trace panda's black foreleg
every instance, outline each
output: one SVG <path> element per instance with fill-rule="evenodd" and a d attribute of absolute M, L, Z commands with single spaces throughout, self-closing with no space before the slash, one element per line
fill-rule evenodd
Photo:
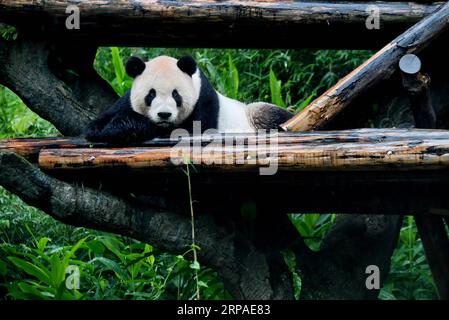
<path fill-rule="evenodd" d="M 154 128 L 148 120 L 144 117 L 134 112 L 125 115 L 119 114 L 114 117 L 103 130 L 102 134 L 108 142 L 115 143 L 129 143 L 145 141 L 154 137 Z"/>
<path fill-rule="evenodd" d="M 93 122 L 86 131 L 86 138 L 91 141 L 112 143 L 115 144 L 127 144 L 141 142 L 153 138 L 155 134 L 153 125 L 144 117 L 132 111 L 127 112 L 120 112 L 110 118 L 111 119 L 100 118 Z"/>
<path fill-rule="evenodd" d="M 88 125 L 84 131 L 84 136 L 85 136 L 87 140 L 94 142 L 100 142 L 102 139 L 104 129 L 112 119 L 113 115 L 102 115 L 97 119 L 88 124 Z"/>
<path fill-rule="evenodd" d="M 90 123 L 84 131 L 84 135 L 87 140 L 94 142 L 102 142 L 118 144 L 128 144 L 134 142 L 140 142 L 154 137 L 154 126 L 149 122 L 147 118 L 135 112 L 130 105 L 130 91 L 127 91 L 113 106 L 103 113 L 95 120 Z"/>
<path fill-rule="evenodd" d="M 87 140 L 94 142 L 100 142 L 104 141 L 104 134 L 103 132 L 105 128 L 112 120 L 117 114 L 122 114 L 124 110 L 127 110 L 129 103 L 129 94 L 126 92 L 125 96 L 121 97 L 114 105 L 107 110 L 101 114 L 94 120 L 88 124 L 84 131 L 84 135 Z"/>

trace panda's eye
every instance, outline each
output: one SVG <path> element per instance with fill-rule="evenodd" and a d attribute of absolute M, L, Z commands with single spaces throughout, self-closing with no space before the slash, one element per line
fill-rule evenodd
<path fill-rule="evenodd" d="M 182 104 L 182 98 L 181 96 L 175 88 L 172 92 L 172 96 L 175 101 L 177 105 L 177 107 L 180 107 Z"/>
<path fill-rule="evenodd" d="M 151 106 L 152 101 L 153 101 L 156 96 L 156 92 L 155 89 L 151 88 L 149 92 L 145 98 L 145 102 L 148 107 Z"/>

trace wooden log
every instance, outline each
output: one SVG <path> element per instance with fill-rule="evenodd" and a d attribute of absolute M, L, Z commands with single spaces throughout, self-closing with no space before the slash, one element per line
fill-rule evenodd
<path fill-rule="evenodd" d="M 78 148 L 82 147 L 87 148 L 91 146 L 98 146 L 101 144 L 93 144 L 81 138 L 53 137 L 46 138 L 18 138 L 4 139 L 0 140 L 0 151 L 9 151 L 14 152 L 20 155 L 30 161 L 36 162 L 39 153 L 41 149 L 48 148 Z"/>
<path fill-rule="evenodd" d="M 390 129 L 360 129 L 354 130 L 332 131 L 310 132 L 306 133 L 298 132 L 279 132 L 277 135 L 279 145 L 286 144 L 292 145 L 297 144 L 305 145 L 318 144 L 330 141 L 344 143 L 368 143 L 404 141 L 413 139 L 418 140 L 422 139 L 423 134 L 428 138 L 434 140 L 444 140 L 449 139 L 449 135 L 448 131 L 442 130 L 421 130 L 399 129 Z M 80 137 L 50 137 L 46 138 L 20 138 L 0 139 L 0 151 L 12 151 L 24 157 L 30 161 L 36 162 L 40 151 L 44 149 L 69 149 L 92 148 L 117 148 L 117 146 L 110 145 L 103 143 L 90 142 Z M 171 147 L 182 141 L 186 144 L 205 145 L 215 141 L 220 140 L 220 136 L 206 135 L 201 136 L 192 136 L 180 137 L 172 139 L 166 138 L 158 138 L 140 143 L 133 147 Z M 255 134 L 227 134 L 226 138 L 236 140 L 244 140 L 246 144 L 251 145 L 264 142 L 266 137 Z"/>
<path fill-rule="evenodd" d="M 225 1 L 203 0 L 171 1 L 130 1 L 126 0 L 106 1 L 94 0 L 78 2 L 52 1 L 1 0 L 0 5 L 0 22 L 10 23 L 19 27 L 23 31 L 36 37 L 68 40 L 72 43 L 77 39 L 80 43 L 93 42 L 98 45 L 107 45 L 215 47 L 265 47 L 269 48 L 330 47 L 365 47 L 376 48 L 434 11 L 441 2 L 430 3 L 396 2 L 349 2 L 281 1 Z M 70 13 L 66 13 L 66 9 L 69 4 L 77 5 L 80 10 L 80 30 L 67 30 L 65 22 Z M 373 5 L 380 10 L 380 30 L 370 30 L 366 28 L 365 23 Z M 340 37 L 350 31 L 352 37 Z M 264 37 L 254 37 L 262 33 Z"/>
<path fill-rule="evenodd" d="M 385 171 L 408 170 L 444 170 L 449 168 L 449 132 L 441 130 L 392 130 L 373 129 L 369 130 L 352 130 L 335 132 L 275 134 L 255 137 L 245 140 L 244 135 L 233 135 L 227 136 L 219 135 L 206 137 L 206 144 L 197 144 L 196 149 L 191 143 L 193 139 L 189 137 L 185 140 L 167 141 L 167 146 L 151 147 L 48 149 L 40 150 L 38 163 L 40 167 L 49 170 L 97 169 L 107 167 L 144 168 L 148 170 L 183 166 L 183 159 L 187 155 L 194 164 L 203 170 L 218 171 L 253 171 L 270 164 L 276 164 L 280 170 L 303 170 L 307 171 L 336 170 L 376 170 Z"/>
<path fill-rule="evenodd" d="M 382 80 L 389 78 L 395 71 L 400 58 L 407 53 L 416 53 L 423 49 L 448 27 L 449 3 L 443 5 L 433 13 L 422 20 L 385 46 L 364 63 L 342 79 L 335 85 L 311 103 L 297 115 L 282 125 L 281 126 L 284 130 L 291 131 L 305 131 L 319 129 L 328 123 L 357 97 L 371 88 Z"/>
<path fill-rule="evenodd" d="M 122 148 L 93 144 L 91 149 L 86 141 L 68 138 L 57 141 L 49 139 L 12 139 L 2 142 L 0 151 L 14 151 L 25 152 L 35 158 L 40 151 L 39 159 L 43 170 L 57 178 L 95 188 L 103 188 L 121 193 L 128 192 L 138 195 L 163 196 L 175 204 L 186 191 L 186 179 L 183 165 L 170 163 L 170 151 L 179 142 L 207 147 L 212 141 L 214 150 L 227 151 L 217 158 L 234 160 L 236 155 L 243 154 L 243 160 L 257 160 L 255 164 L 243 164 L 227 163 L 211 165 L 203 162 L 194 165 L 197 170 L 192 170 L 192 180 L 195 200 L 198 204 L 198 212 L 216 212 L 223 214 L 240 211 L 234 205 L 252 199 L 268 210 L 278 209 L 272 212 L 291 212 L 393 214 L 430 214 L 449 215 L 449 197 L 445 196 L 449 185 L 449 132 L 443 130 L 365 129 L 329 132 L 288 132 L 279 134 L 279 170 L 273 175 L 260 175 L 259 168 L 267 165 L 257 158 L 257 153 L 249 154 L 248 150 L 253 150 L 267 138 L 253 135 L 231 135 L 225 137 L 235 140 L 246 136 L 247 150 L 234 149 L 230 146 L 220 146 L 223 136 L 206 136 L 203 142 L 199 137 L 184 137 L 180 140 L 158 139 L 146 142 L 139 146 Z"/>
<path fill-rule="evenodd" d="M 423 245 L 428 263 L 440 297 L 442 299 L 449 299 L 449 239 L 444 224 L 443 218 L 438 216 L 427 215 L 425 216 L 416 216 L 415 220 Z M 427 74 L 421 73 L 421 61 L 416 55 L 408 54 L 401 58 L 399 65 L 402 75 L 402 83 L 408 94 L 415 122 L 416 128 L 436 128 L 436 118 L 430 97 L 430 78 Z"/>
<path fill-rule="evenodd" d="M 407 90 L 415 122 L 415 126 L 418 128 L 425 128 L 429 129 L 436 128 L 436 115 L 431 101 L 430 88 L 430 77 L 426 74 L 420 72 L 421 68 L 421 61 L 415 54 L 407 54 L 401 58 L 399 65 L 402 75 L 402 80 L 404 88 Z"/>
<path fill-rule="evenodd" d="M 200 147 L 188 154 L 196 169 L 193 180 L 196 200 L 200 203 L 199 212 L 222 211 L 231 210 L 234 204 L 246 199 L 235 199 L 240 196 L 255 199 L 266 208 L 278 207 L 283 212 L 328 212 L 384 214 L 434 214 L 449 215 L 449 198 L 443 195 L 449 186 L 449 132 L 441 130 L 396 130 L 368 129 L 331 132 L 299 133 L 281 133 L 275 153 L 265 147 L 270 145 L 264 137 L 254 137 L 243 146 L 225 145 L 225 141 L 235 141 L 242 137 L 238 135 L 205 137 L 208 143 L 204 144 L 197 138 L 188 137 L 180 141 L 185 146 L 195 142 Z M 49 174 L 61 179 L 98 187 L 107 186 L 119 192 L 125 190 L 137 194 L 173 196 L 176 202 L 176 196 L 185 193 L 184 154 L 174 153 L 173 141 L 160 139 L 159 146 L 150 147 L 58 149 L 41 149 L 38 165 Z M 201 153 L 205 148 L 216 153 L 206 155 Z M 274 175 L 262 175 L 263 168 Z M 266 162 L 266 150 L 269 156 Z"/>

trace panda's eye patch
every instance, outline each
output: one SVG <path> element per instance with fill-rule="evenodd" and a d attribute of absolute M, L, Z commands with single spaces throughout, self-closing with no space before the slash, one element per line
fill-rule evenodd
<path fill-rule="evenodd" d="M 177 107 L 180 107 L 182 104 L 182 98 L 181 96 L 175 88 L 172 92 L 172 96 L 176 103 Z"/>
<path fill-rule="evenodd" d="M 147 106 L 151 106 L 151 104 L 153 100 L 156 96 L 156 92 L 155 89 L 151 88 L 149 92 L 145 98 L 145 103 Z"/>

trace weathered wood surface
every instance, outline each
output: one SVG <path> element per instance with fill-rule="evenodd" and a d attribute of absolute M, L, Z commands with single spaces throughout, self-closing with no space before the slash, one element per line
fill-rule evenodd
<path fill-rule="evenodd" d="M 362 46 L 374 48 L 378 47 L 435 10 L 441 2 L 430 3 L 398 2 L 333 2 L 297 1 L 220 1 L 208 0 L 166 1 L 162 0 L 130 1 L 125 0 L 109 1 L 93 0 L 80 2 L 51 0 L 47 1 L 3 0 L 0 3 L 0 21 L 17 25 L 35 36 L 69 39 L 77 38 L 103 45 L 126 45 L 210 47 L 330 47 L 334 46 L 347 47 L 355 47 Z M 80 30 L 67 30 L 65 24 L 67 16 L 66 9 L 70 4 L 79 6 L 81 16 Z M 381 21 L 380 30 L 367 30 L 365 23 L 373 4 L 379 9 Z M 340 37 L 347 32 L 351 32 L 352 37 Z"/>
<path fill-rule="evenodd" d="M 364 63 L 354 70 L 315 100 L 294 117 L 281 126 L 284 130 L 293 131 L 305 131 L 319 129 L 328 123 L 357 97 L 364 93 L 381 81 L 388 78 L 397 70 L 399 60 L 405 53 L 417 53 L 428 45 L 440 34 L 447 29 L 449 22 L 449 3 L 443 5 L 436 11 L 422 20 L 385 46 Z"/>
<path fill-rule="evenodd" d="M 86 148 L 94 145 L 82 138 L 52 137 L 46 138 L 40 138 L 36 139 L 32 138 L 18 138 L 4 139 L 0 140 L 0 151 L 11 151 L 16 153 L 29 160 L 34 162 L 36 161 L 40 150 L 46 148 Z"/>
<path fill-rule="evenodd" d="M 275 175 L 260 175 L 258 164 L 227 164 L 217 165 L 195 164 L 196 171 L 191 169 L 194 197 L 198 204 L 198 212 L 217 212 L 225 214 L 240 210 L 235 205 L 252 199 L 268 210 L 277 208 L 279 212 L 291 212 L 393 214 L 449 214 L 449 198 L 446 193 L 449 187 L 449 132 L 443 130 L 364 129 L 344 131 L 299 133 L 290 132 L 280 133 L 279 144 L 280 149 L 279 168 Z M 147 142 L 140 146 L 114 149 L 106 145 L 94 145 L 90 149 L 87 141 L 67 138 L 55 141 L 50 139 L 12 139 L 1 142 L 0 151 L 16 151 L 37 162 L 39 153 L 39 164 L 43 170 L 54 177 L 81 185 L 124 193 L 149 195 L 151 199 L 159 195 L 170 198 L 173 203 L 178 203 L 180 195 L 186 195 L 186 178 L 183 165 L 174 166 L 170 161 L 170 151 L 179 140 L 159 139 Z M 213 140 L 222 141 L 217 137 L 208 136 L 203 142 L 197 137 L 183 137 L 183 142 L 206 146 Z M 255 144 L 265 139 L 250 134 L 246 139 L 250 150 Z M 228 159 L 234 159 L 235 152 L 228 152 Z M 215 146 L 216 150 L 225 151 L 226 147 Z M 241 139 L 242 135 L 226 136 Z M 290 159 L 285 155 L 294 155 Z"/>
<path fill-rule="evenodd" d="M 270 164 L 277 164 L 280 170 L 304 170 L 308 171 L 325 170 L 427 170 L 449 169 L 449 132 L 441 130 L 396 130 L 367 129 L 332 132 L 285 134 L 262 136 L 251 136 L 245 139 L 245 135 L 227 135 L 224 140 L 222 135 L 206 137 L 203 147 L 194 149 L 190 138 L 173 141 L 160 139 L 156 141 L 159 146 L 149 147 L 101 148 L 76 148 L 44 149 L 40 151 L 38 165 L 47 170 L 93 169 L 106 167 L 151 168 L 158 170 L 164 167 L 183 166 L 183 160 L 186 154 L 195 165 L 203 170 L 219 171 L 224 170 L 250 171 Z M 197 140 L 197 146 L 201 146 L 201 141 Z"/>
<path fill-rule="evenodd" d="M 443 130 L 405 129 L 359 129 L 355 130 L 308 132 L 281 132 L 272 136 L 277 138 L 277 144 L 281 146 L 304 148 L 302 147 L 331 148 L 334 146 L 339 146 L 355 144 L 362 144 L 373 145 L 385 143 L 391 144 L 397 143 L 401 143 L 405 145 L 407 141 L 414 141 L 418 143 L 422 142 L 426 139 L 435 143 L 444 142 L 449 139 L 449 131 Z M 86 149 L 86 152 L 98 149 L 106 149 L 117 148 L 117 146 L 91 142 L 79 137 L 50 137 L 46 138 L 22 138 L 0 139 L 0 151 L 12 151 L 32 161 L 37 160 L 40 151 L 47 149 L 55 150 L 60 149 L 71 150 Z M 146 147 L 151 148 L 157 148 L 172 147 L 180 143 L 197 146 L 200 145 L 205 146 L 222 141 L 224 136 L 228 140 L 241 141 L 250 146 L 262 143 L 271 137 L 270 135 L 246 134 L 229 134 L 225 135 L 214 135 L 192 136 L 177 137 L 172 139 L 168 138 L 159 138 L 147 141 L 137 145 L 125 148 L 132 149 L 132 148 L 141 149 Z"/>

